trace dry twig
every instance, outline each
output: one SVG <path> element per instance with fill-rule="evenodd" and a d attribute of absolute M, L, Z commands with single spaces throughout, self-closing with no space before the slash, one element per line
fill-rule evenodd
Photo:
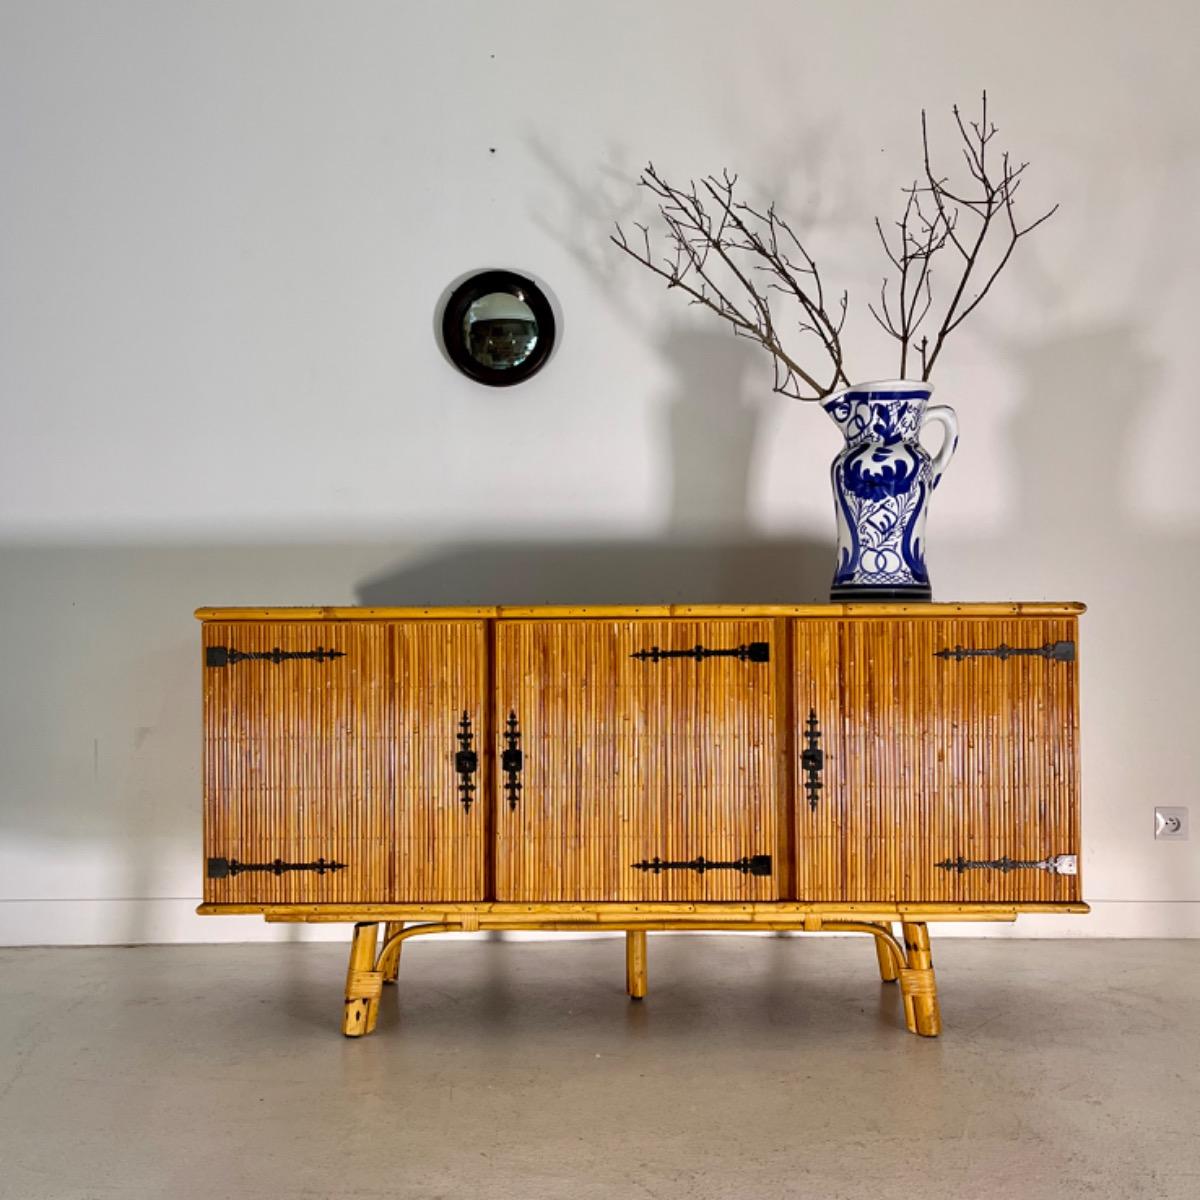
<path fill-rule="evenodd" d="M 887 257 L 898 273 L 894 313 L 888 303 L 890 277 L 882 283 L 879 311 L 871 305 L 871 313 L 885 330 L 900 343 L 900 376 L 905 377 L 910 349 L 919 350 L 923 380 L 928 380 L 948 337 L 976 309 L 1010 259 L 1018 242 L 1057 212 L 1057 204 L 1023 227 L 1016 218 L 1015 197 L 1028 163 L 1015 164 L 1007 151 L 989 154 L 989 145 L 998 130 L 989 120 L 986 90 L 982 95 L 980 121 L 965 122 L 957 105 L 952 109 L 962 143 L 963 157 L 972 182 L 961 188 L 935 172 L 931 163 L 927 115 L 921 111 L 924 182 L 905 189 L 906 201 L 895 248 L 890 244 L 878 219 L 876 223 Z M 916 342 L 916 334 L 933 301 L 931 258 L 946 247 L 952 247 L 960 261 L 957 278 L 931 344 L 927 336 Z M 990 257 L 991 269 L 980 265 Z"/>
<path fill-rule="evenodd" d="M 818 400 L 850 382 L 845 371 L 840 337 L 847 309 L 847 296 L 843 291 L 834 316 L 826 308 L 824 288 L 817 265 L 790 226 L 771 206 L 763 212 L 735 199 L 737 177 L 726 171 L 680 188 L 669 183 L 650 163 L 638 181 L 656 197 L 667 232 L 668 254 L 658 259 L 651 248 L 649 227 L 639 224 L 640 243 L 631 243 L 620 224 L 611 240 L 627 254 L 690 297 L 690 303 L 704 305 L 730 324 L 736 335 L 755 339 L 771 353 L 775 367 L 774 390 L 799 400 Z M 806 370 L 783 344 L 780 320 L 772 306 L 772 291 L 791 301 L 797 316 L 792 332 L 816 336 L 829 363 L 825 371 Z M 758 287 L 753 272 L 763 272 L 768 280 Z"/>
<path fill-rule="evenodd" d="M 736 335 L 755 340 L 771 353 L 774 365 L 774 390 L 800 400 L 821 400 L 849 382 L 841 339 L 849 301 L 844 290 L 830 311 L 817 264 L 794 231 L 771 204 L 763 211 L 734 198 L 737 176 L 725 171 L 679 188 L 667 181 L 650 163 L 638 182 L 655 196 L 666 231 L 667 254 L 660 258 L 652 250 L 649 226 L 637 224 L 641 236 L 632 243 L 619 223 L 611 239 L 622 251 L 728 323 Z M 891 236 L 877 218 L 876 230 L 896 276 L 883 279 L 878 305 L 867 305 L 876 320 L 900 345 L 900 378 L 906 377 L 911 355 L 920 353 L 922 379 L 927 381 L 949 335 L 975 310 L 1010 259 L 1017 242 L 1055 214 L 1057 205 L 1022 227 L 1013 202 L 1028 163 L 1014 164 L 1008 153 L 988 152 L 997 129 L 988 119 L 986 91 L 979 122 L 965 122 L 957 106 L 953 110 L 971 183 L 960 189 L 932 168 L 926 112 L 921 113 L 924 178 L 903 189 L 906 204 Z M 956 281 L 932 339 L 918 334 L 935 303 L 932 265 L 936 256 L 950 247 L 961 260 Z M 815 337 L 826 366 L 803 366 L 784 339 Z M 783 319 L 771 304 L 777 293 L 792 309 L 792 316 Z"/>

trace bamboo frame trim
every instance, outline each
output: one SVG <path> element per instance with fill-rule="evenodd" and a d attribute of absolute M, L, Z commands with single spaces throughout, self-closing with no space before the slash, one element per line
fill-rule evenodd
<path fill-rule="evenodd" d="M 890 930 L 881 926 L 859 921 L 823 922 L 815 928 L 806 928 L 806 923 L 773 925 L 768 928 L 808 932 L 851 932 L 867 934 L 888 944 L 900 962 L 907 962 L 906 950 Z M 382 964 L 389 954 L 395 953 L 404 941 L 412 937 L 427 934 L 464 931 L 464 925 L 447 922 L 435 922 L 410 926 L 388 938 L 379 952 L 377 962 Z M 626 932 L 666 931 L 689 926 L 671 922 L 641 922 L 623 926 Z M 586 931 L 594 927 L 580 922 L 559 922 L 545 927 L 561 931 Z M 741 922 L 731 927 L 741 930 L 761 928 L 758 924 Z"/>
<path fill-rule="evenodd" d="M 691 605 L 679 604 L 650 605 L 524 606 L 499 605 L 466 607 L 200 607 L 195 610 L 196 618 L 203 621 L 347 621 L 479 619 L 644 618 L 679 617 L 704 618 L 763 617 L 849 617 L 872 618 L 890 617 L 1009 616 L 1077 616 L 1087 610 L 1080 602 L 995 602 L 989 603 L 736 605 L 732 604 Z"/>
<path fill-rule="evenodd" d="M 905 947 L 895 936 L 890 927 L 864 922 L 842 921 L 824 922 L 819 932 L 855 932 L 873 935 L 876 946 L 887 945 L 892 950 L 896 962 L 908 962 Z"/>
<path fill-rule="evenodd" d="M 196 910 L 199 915 L 261 914 L 268 923 L 318 923 L 400 921 L 434 921 L 455 929 L 520 930 L 524 929 L 573 930 L 683 929 L 704 930 L 731 929 L 760 930 L 832 927 L 832 923 L 974 921 L 1014 921 L 1020 913 L 1089 913 L 1088 904 L 960 904 L 816 903 L 772 902 L 758 904 L 648 903 L 542 904 L 498 903 L 356 904 L 201 904 Z"/>

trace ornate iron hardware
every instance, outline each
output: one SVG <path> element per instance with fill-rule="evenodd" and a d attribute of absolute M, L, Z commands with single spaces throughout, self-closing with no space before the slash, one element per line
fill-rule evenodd
<path fill-rule="evenodd" d="M 523 769 L 523 753 L 519 746 L 521 736 L 515 711 L 510 711 L 504 734 L 505 744 L 501 759 L 501 768 L 505 775 L 504 791 L 511 811 L 516 809 L 522 787 L 520 776 Z"/>
<path fill-rule="evenodd" d="M 996 647 L 990 648 L 971 649 L 956 645 L 953 649 L 943 648 L 934 652 L 934 656 L 946 660 L 962 661 L 969 658 L 994 657 L 1003 660 L 1015 657 L 1041 657 L 1051 661 L 1070 662 L 1075 661 L 1076 649 L 1074 641 L 1058 641 L 1035 647 L 1011 647 L 1003 643 Z"/>
<path fill-rule="evenodd" d="M 943 870 L 957 872 L 960 876 L 968 870 L 979 869 L 991 869 L 1006 873 L 1022 869 L 1035 869 L 1058 875 L 1075 875 L 1079 872 L 1077 856 L 1073 854 L 1059 854 L 1040 860 L 1016 860 L 1006 856 L 990 860 L 969 860 L 961 855 L 953 859 L 945 859 L 934 864 Z"/>
<path fill-rule="evenodd" d="M 712 861 L 700 856 L 688 861 L 664 860 L 658 857 L 632 864 L 634 869 L 657 875 L 670 870 L 691 870 L 701 875 L 714 870 L 735 870 L 744 875 L 759 876 L 770 876 L 772 872 L 772 860 L 770 855 L 753 855 L 730 861 Z"/>
<path fill-rule="evenodd" d="M 473 748 L 473 736 L 472 726 L 468 711 L 464 710 L 458 726 L 457 740 L 460 747 L 456 752 L 454 758 L 455 770 L 459 777 L 459 795 L 465 812 L 469 813 L 474 800 L 476 787 L 473 778 L 478 766 L 478 754 Z"/>
<path fill-rule="evenodd" d="M 324 662 L 346 656 L 344 651 L 319 647 L 313 650 L 299 651 L 285 651 L 277 647 L 269 651 L 244 652 L 231 647 L 217 646 L 206 647 L 205 662 L 207 667 L 214 668 L 229 666 L 248 660 L 259 660 L 279 664 L 287 660 L 302 659 Z"/>
<path fill-rule="evenodd" d="M 629 657 L 656 663 L 665 659 L 689 659 L 696 661 L 717 657 L 728 657 L 743 661 L 762 663 L 770 662 L 770 645 L 766 642 L 754 642 L 731 648 L 710 649 L 698 644 L 691 648 L 679 650 L 664 650 L 656 646 L 634 652 Z"/>
<path fill-rule="evenodd" d="M 801 768 L 805 775 L 804 787 L 810 810 L 815 811 L 818 804 L 819 794 L 823 786 L 820 775 L 824 765 L 824 752 L 818 743 L 821 735 L 815 709 L 810 709 L 804 733 L 807 745 L 801 752 Z"/>
<path fill-rule="evenodd" d="M 209 878 L 216 879 L 236 876 L 248 872 L 267 872 L 278 877 L 292 871 L 310 871 L 322 876 L 345 868 L 346 864 L 322 857 L 314 862 L 300 863 L 286 862 L 278 858 L 269 863 L 243 863 L 236 859 L 212 858 L 207 859 L 207 874 Z"/>

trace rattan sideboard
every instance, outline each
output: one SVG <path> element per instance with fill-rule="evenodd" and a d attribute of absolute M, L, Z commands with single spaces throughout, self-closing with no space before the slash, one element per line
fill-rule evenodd
<path fill-rule="evenodd" d="M 647 931 L 735 929 L 863 932 L 874 939 L 882 979 L 899 982 L 908 1028 L 931 1037 L 941 1030 L 927 924 L 938 921 L 1013 920 L 1019 912 L 1085 912 L 1080 877 L 1077 626 L 1082 604 L 993 604 L 402 608 L 207 608 L 196 611 L 203 624 L 205 914 L 255 913 L 271 921 L 354 922 L 342 1031 L 354 1037 L 374 1028 L 383 984 L 395 979 L 403 941 L 430 932 L 490 929 L 579 929 L 624 931 L 629 995 L 645 995 Z"/>

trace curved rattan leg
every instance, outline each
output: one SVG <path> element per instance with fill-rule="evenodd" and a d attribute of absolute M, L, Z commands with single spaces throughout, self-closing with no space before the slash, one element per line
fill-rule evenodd
<path fill-rule="evenodd" d="M 817 922 L 814 931 L 870 933 L 875 940 L 881 974 L 885 980 L 898 976 L 907 1026 L 913 1032 L 930 1038 L 938 1035 L 942 1028 L 927 925 L 923 922 L 902 922 L 903 945 L 895 939 L 890 923 L 832 919 Z M 385 942 L 376 960 L 377 922 L 356 923 L 347 979 L 343 1032 L 348 1036 L 360 1036 L 374 1029 L 385 970 L 397 962 L 401 944 L 412 937 L 478 927 L 461 921 L 408 924 L 388 921 Z M 647 922 L 643 927 L 626 928 L 627 989 L 631 997 L 639 1000 L 647 994 L 647 928 L 696 928 L 698 923 Z M 540 927 L 560 930 L 595 929 L 595 922 L 557 921 L 545 921 Z M 762 923 L 724 922 L 720 928 L 762 928 Z"/>
<path fill-rule="evenodd" d="M 897 962 L 889 940 L 881 936 L 875 936 L 874 940 L 881 980 L 886 983 L 897 982 L 902 964 Z M 881 930 L 891 934 L 892 930 L 890 924 L 880 925 Z"/>
<path fill-rule="evenodd" d="M 900 971 L 900 981 L 907 1027 L 910 1031 L 926 1037 L 939 1036 L 942 1026 L 928 932 L 926 924 L 904 922 L 902 928 L 908 964 Z"/>
<path fill-rule="evenodd" d="M 403 931 L 405 922 L 389 922 L 385 923 L 384 938 L 384 946 L 380 953 L 377 968 L 382 976 L 382 983 L 387 984 L 396 983 L 401 951 L 403 941 L 392 941 L 395 935 Z"/>
<path fill-rule="evenodd" d="M 378 929 L 377 922 L 361 922 L 355 924 L 348 965 L 342 1031 L 347 1037 L 359 1037 L 372 1031 L 375 1026 L 382 987 L 382 973 L 375 968 L 375 951 Z"/>

